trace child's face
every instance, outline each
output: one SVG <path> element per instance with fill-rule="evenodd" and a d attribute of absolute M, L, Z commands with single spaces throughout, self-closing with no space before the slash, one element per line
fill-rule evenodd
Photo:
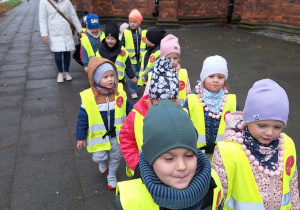
<path fill-rule="evenodd" d="M 132 18 L 129 19 L 129 24 L 132 29 L 137 29 L 139 26 L 138 22 L 134 19 Z"/>
<path fill-rule="evenodd" d="M 178 64 L 180 60 L 179 55 L 178 53 L 174 53 L 174 52 L 169 54 L 165 57 L 171 60 L 172 64 L 173 68 L 174 67 L 175 69 Z"/>
<path fill-rule="evenodd" d="M 96 36 L 96 34 L 97 36 L 100 30 L 99 28 L 95 28 L 93 29 L 89 29 L 92 34 Z"/>
<path fill-rule="evenodd" d="M 284 123 L 280 121 L 276 120 L 265 120 L 261 121 L 253 122 L 247 124 L 248 128 L 249 131 L 254 138 L 262 144 L 268 144 L 272 142 L 274 140 L 278 139 L 281 132 L 284 126 Z"/>
<path fill-rule="evenodd" d="M 146 43 L 148 47 L 149 47 L 156 46 L 146 38 Z"/>
<path fill-rule="evenodd" d="M 111 70 L 106 72 L 105 72 L 100 80 L 100 84 L 98 84 L 102 87 L 110 89 L 113 88 L 114 84 L 114 75 L 113 70 Z"/>
<path fill-rule="evenodd" d="M 195 154 L 190 150 L 183 148 L 177 148 L 168 151 L 157 158 L 153 164 L 153 168 L 155 172 L 158 177 L 165 185 L 179 189 L 184 189 L 187 187 L 194 176 L 196 170 L 197 164 L 197 158 Z"/>
<path fill-rule="evenodd" d="M 213 74 L 205 78 L 204 83 L 204 88 L 205 88 L 212 92 L 216 92 L 223 88 L 226 80 L 224 75 L 222 74 L 216 73 L 218 74 Z"/>
<path fill-rule="evenodd" d="M 105 39 L 106 42 L 109 47 L 112 48 L 114 47 L 117 41 L 114 37 L 111 36 L 107 36 Z"/>

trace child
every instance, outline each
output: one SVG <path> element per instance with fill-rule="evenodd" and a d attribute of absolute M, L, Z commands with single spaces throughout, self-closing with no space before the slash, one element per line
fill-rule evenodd
<path fill-rule="evenodd" d="M 182 108 L 180 104 L 173 103 L 168 100 L 165 100 L 152 106 L 144 120 L 143 134 L 144 138 L 144 142 L 140 156 L 139 166 L 141 174 L 141 179 L 135 179 L 118 183 L 116 191 L 117 196 L 113 204 L 112 209 L 137 209 L 135 210 L 148 209 L 154 210 L 163 209 L 192 209 L 196 210 L 203 209 L 217 209 L 222 200 L 222 190 L 221 183 L 216 173 L 211 168 L 209 161 L 201 151 L 197 149 L 197 132 L 187 114 Z"/>
<path fill-rule="evenodd" d="M 145 79 L 144 75 L 151 70 L 155 62 L 159 56 L 160 54 L 160 43 L 162 39 L 163 39 L 165 34 L 165 30 L 161 27 L 153 27 L 148 30 L 146 36 L 147 51 L 146 51 L 142 54 L 141 61 L 141 67 L 140 67 L 138 83 L 137 84 L 141 86 L 146 84 L 147 80 Z"/>
<path fill-rule="evenodd" d="M 201 81 L 196 88 L 195 94 L 188 94 L 188 100 L 184 105 L 189 111 L 190 116 L 198 133 L 198 147 L 205 151 L 208 158 L 211 159 L 214 150 L 215 144 L 221 140 L 221 136 L 224 132 L 225 128 L 224 115 L 229 112 L 235 112 L 237 108 L 236 101 L 236 96 L 232 94 L 228 94 L 226 81 L 228 77 L 227 62 L 223 57 L 217 55 L 208 57 L 204 60 L 202 70 L 200 76 Z"/>
<path fill-rule="evenodd" d="M 81 25 L 82 23 L 82 28 L 83 30 L 81 31 L 85 32 L 86 28 L 84 27 L 86 27 L 86 23 L 87 17 L 89 13 L 88 11 L 84 10 L 83 13 L 82 21 Z"/>
<path fill-rule="evenodd" d="M 129 24 L 125 22 L 121 24 L 120 27 L 119 32 L 120 30 L 119 35 L 119 40 L 122 40 L 124 30 L 128 28 Z"/>
<path fill-rule="evenodd" d="M 108 59 L 113 62 L 116 66 L 118 71 L 119 82 L 124 83 L 124 80 L 125 72 L 132 82 L 136 83 L 137 79 L 133 70 L 132 69 L 128 52 L 122 45 L 119 39 L 119 28 L 117 24 L 113 21 L 112 21 L 108 23 L 107 22 L 105 29 L 105 38 L 100 44 L 99 49 L 96 53 L 97 58 L 98 57 L 102 57 Z"/>
<path fill-rule="evenodd" d="M 181 54 L 180 46 L 178 42 L 178 38 L 171 34 L 169 34 L 161 40 L 160 47 L 160 57 L 164 57 L 169 58 L 172 62 L 173 66 L 178 72 L 179 79 L 180 83 L 180 87 L 179 91 L 178 102 L 183 105 L 186 100 L 189 93 L 191 93 L 190 82 L 188 76 L 187 70 L 181 68 L 179 63 L 180 59 L 180 52 Z M 144 92 L 144 96 L 148 94 L 149 90 L 149 83 L 148 81 L 147 84 Z M 151 77 L 149 74 L 148 79 L 149 82 Z"/>
<path fill-rule="evenodd" d="M 87 144 L 87 148 L 88 152 L 93 153 L 92 157 L 94 162 L 99 163 L 99 170 L 102 174 L 108 172 L 107 180 L 109 189 L 115 189 L 117 183 L 116 172 L 119 166 L 120 161 L 122 157 L 118 142 L 118 134 L 125 118 L 127 114 L 131 111 L 132 107 L 131 103 L 128 101 L 122 85 L 118 83 L 118 79 L 116 67 L 111 61 L 102 58 L 92 57 L 89 62 L 88 67 L 88 78 L 91 86 L 92 87 L 80 93 L 82 101 L 82 104 L 79 112 L 76 131 L 77 143 L 77 148 L 80 149 Z"/>
<path fill-rule="evenodd" d="M 269 79 L 265 79 L 255 82 L 253 86 L 249 91 L 246 100 L 243 112 L 229 113 L 226 117 L 226 131 L 222 137 L 223 141 L 218 144 L 214 153 L 212 166 L 219 175 L 223 186 L 225 202 L 224 209 L 265 209 L 269 210 L 278 209 L 300 209 L 298 183 L 298 172 L 296 164 L 296 152 L 293 140 L 285 134 L 281 134 L 282 129 L 287 123 L 289 111 L 289 103 L 287 95 L 283 88 L 273 81 Z"/>
<path fill-rule="evenodd" d="M 82 58 L 85 72 L 87 72 L 87 68 L 89 60 L 89 58 L 93 57 L 98 49 L 100 43 L 105 37 L 104 33 L 100 30 L 100 22 L 98 16 L 94 14 L 89 14 L 87 17 L 86 25 L 87 25 L 86 35 L 82 35 L 81 39 L 82 49 Z"/>
<path fill-rule="evenodd" d="M 128 17 L 129 25 L 129 27 L 125 29 L 121 40 L 122 44 L 126 49 L 129 53 L 129 57 L 132 65 L 133 70 L 135 73 L 137 77 L 140 65 L 139 61 L 141 53 L 143 53 L 146 49 L 146 36 L 147 30 L 142 29 L 141 24 L 143 20 L 143 18 L 141 14 L 137 9 L 133 9 L 130 13 Z M 131 95 L 131 97 L 135 99 L 138 98 L 138 88 L 137 84 L 132 82 L 127 78 L 129 91 Z"/>
<path fill-rule="evenodd" d="M 159 102 L 164 99 L 168 99 L 176 102 L 177 96 L 178 98 L 179 86 L 178 73 L 172 66 L 172 64 L 170 60 L 166 58 L 159 58 L 155 64 L 150 87 L 149 94 L 143 97 L 134 105 L 134 109 L 130 112 L 128 116 L 125 120 L 120 133 L 120 148 L 124 158 L 131 171 L 127 168 L 126 172 L 128 176 L 132 176 L 132 173 L 135 169 L 138 163 L 139 159 L 139 152 L 143 143 L 143 137 L 142 133 L 143 125 L 143 120 L 151 106 Z"/>

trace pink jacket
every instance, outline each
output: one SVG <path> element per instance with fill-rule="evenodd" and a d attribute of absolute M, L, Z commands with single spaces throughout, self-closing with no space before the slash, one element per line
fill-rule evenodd
<path fill-rule="evenodd" d="M 134 126 L 135 112 L 131 111 L 126 118 L 120 131 L 119 135 L 120 145 L 120 149 L 126 162 L 130 169 L 135 170 L 137 163 L 138 165 L 139 159 L 139 153 L 134 132 Z M 143 97 L 133 106 L 134 109 L 140 113 L 145 117 L 149 109 L 148 106 L 145 101 L 146 100 L 148 99 L 148 95 L 147 95 Z"/>
<path fill-rule="evenodd" d="M 282 193 L 282 176 L 277 176 L 271 177 L 263 173 L 259 172 L 252 162 L 251 165 L 252 171 L 254 175 L 261 196 L 263 200 L 265 209 L 268 210 L 280 209 Z M 227 114 L 225 119 L 226 125 L 225 132 L 222 137 L 222 140 L 238 142 L 235 136 L 235 131 L 232 129 L 235 127 L 236 123 L 242 120 L 242 112 L 231 113 Z M 219 176 L 224 190 L 224 199 L 227 196 L 228 184 L 227 176 L 219 150 L 217 146 L 214 152 L 212 168 L 215 169 Z M 298 171 L 296 166 L 293 178 L 290 182 L 290 188 L 292 204 L 292 209 L 300 209 L 299 195 L 298 184 Z"/>

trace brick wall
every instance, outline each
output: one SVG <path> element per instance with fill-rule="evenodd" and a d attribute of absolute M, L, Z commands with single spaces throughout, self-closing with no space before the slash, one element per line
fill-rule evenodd
<path fill-rule="evenodd" d="M 233 18 L 235 17 L 247 22 L 258 23 L 276 23 L 300 26 L 300 0 L 235 0 L 234 3 Z M 204 18 L 214 17 L 218 16 L 224 18 L 226 18 L 228 14 L 229 0 L 222 0 L 224 1 L 216 0 L 196 1 L 184 0 L 160 0 L 159 4 L 159 20 L 176 20 L 179 18 L 187 17 Z M 104 1 L 94 0 L 72 0 L 72 3 L 76 5 L 78 11 L 87 10 L 101 16 L 127 16 L 133 8 L 137 8 L 142 13 L 143 17 L 153 17 L 155 0 L 108 0 Z"/>
<path fill-rule="evenodd" d="M 279 23 L 283 24 L 300 26 L 300 1 L 291 1 L 273 0 L 271 5 L 270 8 L 270 15 L 268 21 L 271 23 Z"/>

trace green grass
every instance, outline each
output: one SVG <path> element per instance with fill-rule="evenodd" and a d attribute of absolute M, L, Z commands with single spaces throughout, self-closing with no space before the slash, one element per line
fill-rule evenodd
<path fill-rule="evenodd" d="M 21 3 L 23 2 L 20 0 L 10 0 L 8 1 L 7 1 L 3 3 L 1 3 L 9 8 L 12 8 L 20 4 Z"/>

